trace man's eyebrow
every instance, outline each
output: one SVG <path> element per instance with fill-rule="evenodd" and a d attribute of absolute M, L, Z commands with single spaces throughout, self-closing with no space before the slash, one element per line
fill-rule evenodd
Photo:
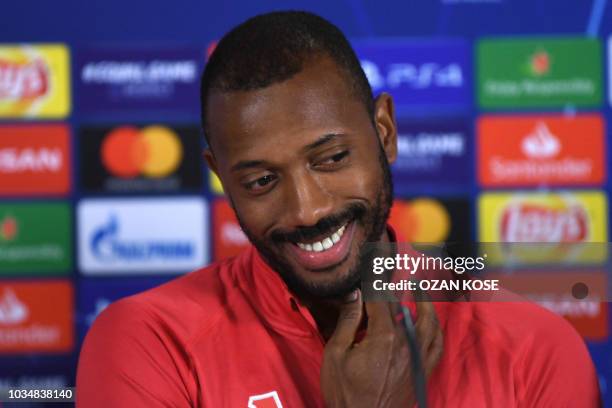
<path fill-rule="evenodd" d="M 251 160 L 249 161 L 241 161 L 232 166 L 230 170 L 232 171 L 236 171 L 245 169 L 255 167 L 261 166 L 265 162 L 261 160 Z"/>
<path fill-rule="evenodd" d="M 333 140 L 337 138 L 342 136 L 346 136 L 345 134 L 337 133 L 331 133 L 321 136 L 319 139 L 312 143 L 306 146 L 301 150 L 306 151 L 312 150 Z"/>
<path fill-rule="evenodd" d="M 322 136 L 314 142 L 303 147 L 302 150 L 305 151 L 310 151 L 335 139 L 347 135 L 340 133 L 330 133 Z M 241 170 L 255 167 L 259 167 L 265 164 L 265 160 L 244 160 L 246 161 L 241 161 L 233 165 L 230 169 L 230 171 L 237 171 Z"/>

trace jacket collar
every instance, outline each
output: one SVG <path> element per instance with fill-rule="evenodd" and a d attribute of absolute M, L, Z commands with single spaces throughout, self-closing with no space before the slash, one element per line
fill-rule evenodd
<path fill-rule="evenodd" d="M 252 244 L 243 255 L 244 263 L 240 272 L 244 275 L 238 279 L 238 283 L 245 295 L 253 305 L 256 310 L 261 316 L 263 321 L 276 331 L 286 335 L 304 337 L 315 337 L 320 336 L 315 320 L 309 310 L 294 296 L 278 273 L 272 269 Z M 386 227 L 392 242 L 401 242 L 401 236 L 390 226 Z"/>

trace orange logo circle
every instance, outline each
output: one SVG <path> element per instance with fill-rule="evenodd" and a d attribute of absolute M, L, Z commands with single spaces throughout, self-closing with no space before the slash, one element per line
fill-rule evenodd
<path fill-rule="evenodd" d="M 450 232 L 450 217 L 446 209 L 439 201 L 428 198 L 418 198 L 410 201 L 395 200 L 394 204 L 391 210 L 389 222 L 396 229 L 407 242 L 434 243 L 444 242 L 447 239 Z"/>
<path fill-rule="evenodd" d="M 169 128 L 155 125 L 146 127 L 140 130 L 134 127 L 127 126 L 116 128 L 107 135 L 102 144 L 101 152 L 103 164 L 108 171 L 115 176 L 125 178 L 133 178 L 141 175 L 153 178 L 165 177 L 176 170 L 182 158 L 183 151 L 179 137 Z"/>

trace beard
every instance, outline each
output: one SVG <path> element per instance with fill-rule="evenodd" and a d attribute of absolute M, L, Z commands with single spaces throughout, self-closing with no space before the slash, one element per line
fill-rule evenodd
<path fill-rule="evenodd" d="M 255 237 L 253 233 L 246 228 L 239 215 L 236 214 L 240 226 L 251 242 L 270 266 L 278 273 L 292 292 L 298 296 L 306 296 L 321 299 L 341 298 L 361 286 L 361 271 L 369 266 L 369 258 L 364 247 L 367 242 L 378 242 L 385 229 L 393 201 L 393 187 L 390 166 L 380 143 L 378 158 L 381 170 L 381 182 L 377 191 L 375 203 L 369 207 L 361 203 L 354 203 L 347 205 L 345 209 L 319 220 L 314 226 L 301 227 L 291 231 L 277 231 L 270 234 L 270 239 L 266 240 Z M 302 242 L 321 236 L 328 236 L 349 222 L 354 222 L 361 225 L 364 229 L 366 238 L 359 246 L 355 264 L 350 269 L 348 274 L 331 282 L 321 283 L 314 283 L 308 281 L 295 272 L 287 260 L 274 249 L 287 242 Z"/>

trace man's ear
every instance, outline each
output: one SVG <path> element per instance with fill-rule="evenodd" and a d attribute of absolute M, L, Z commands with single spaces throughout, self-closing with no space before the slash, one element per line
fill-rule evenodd
<path fill-rule="evenodd" d="M 374 116 L 374 121 L 380 141 L 388 161 L 390 164 L 394 163 L 397 157 L 397 129 L 393 99 L 388 93 L 382 93 L 375 99 Z"/>
<path fill-rule="evenodd" d="M 214 155 L 210 149 L 211 148 L 205 148 L 203 151 L 203 156 L 210 170 L 214 172 L 217 176 L 218 178 L 217 164 Z"/>
<path fill-rule="evenodd" d="M 221 179 L 219 176 L 216 160 L 212 151 L 210 148 L 205 148 L 203 151 L 203 156 L 209 168 L 216 176 L 219 180 L 220 183 L 222 183 Z M 233 202 L 230 200 L 227 201 L 229 202 L 231 207 L 233 208 Z M 222 186 L 224 191 L 225 191 L 225 187 L 223 186 Z"/>

